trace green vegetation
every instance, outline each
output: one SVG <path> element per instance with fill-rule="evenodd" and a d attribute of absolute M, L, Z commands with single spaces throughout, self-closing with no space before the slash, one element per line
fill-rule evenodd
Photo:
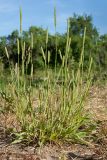
<path fill-rule="evenodd" d="M 91 17 L 86 15 L 84 16 L 78 16 L 74 15 L 74 17 L 69 19 L 68 22 L 67 33 L 61 35 L 57 33 L 55 35 L 50 35 L 47 30 L 40 28 L 34 27 L 30 27 L 29 31 L 22 32 L 22 13 L 20 10 L 20 34 L 16 31 L 12 32 L 12 34 L 7 37 L 1 37 L 0 45 L 0 49 L 1 65 L 2 65 L 0 78 L 2 82 L 0 87 L 2 88 L 0 92 L 3 103 L 0 110 L 1 114 L 5 114 L 10 113 L 14 117 L 18 127 L 5 128 L 11 131 L 15 137 L 13 144 L 14 143 L 20 142 L 24 141 L 29 143 L 32 142 L 36 142 L 40 145 L 50 141 L 58 143 L 60 141 L 67 141 L 71 142 L 75 141 L 87 144 L 85 138 L 90 136 L 90 132 L 94 126 L 92 125 L 91 120 L 89 116 L 86 111 L 85 103 L 92 80 L 92 76 L 93 72 L 92 67 L 93 66 L 95 71 L 99 70 L 104 72 L 106 65 L 105 59 L 106 55 L 106 36 L 99 36 L 98 32 L 93 26 Z M 38 75 L 36 74 L 38 69 L 42 69 L 42 76 L 37 79 Z M 56 29 L 56 13 L 54 18 L 55 24 L 55 31 Z M 41 84 L 36 81 L 40 81 L 41 79 Z M 9 74 L 11 76 L 5 76 Z"/>
<path fill-rule="evenodd" d="M 12 64 L 18 63 L 17 43 L 17 39 L 23 39 L 23 42 L 24 40 L 26 44 L 25 47 L 25 55 L 28 56 L 28 54 L 32 47 L 30 38 L 32 37 L 33 39 L 32 60 L 34 68 L 34 70 L 39 68 L 43 69 L 44 67 L 44 60 L 42 56 L 41 55 L 41 45 L 46 55 L 47 51 L 50 51 L 51 55 L 50 56 L 50 61 L 49 65 L 52 69 L 55 65 L 60 66 L 61 66 L 62 62 L 59 52 L 61 51 L 61 55 L 65 55 L 65 53 L 66 37 L 67 33 L 61 34 L 57 33 L 56 30 L 56 22 L 54 22 L 55 24 L 55 35 L 52 35 L 48 33 L 48 31 L 42 28 L 31 26 L 28 31 L 23 31 L 22 33 L 22 26 L 20 26 L 21 30 L 21 35 L 17 30 L 13 31 L 10 35 L 2 37 L 0 37 L 0 59 L 2 58 L 3 63 L 5 68 L 8 68 L 8 61 L 6 57 L 4 47 L 7 46 L 7 48 L 9 55 L 10 59 L 10 63 L 14 63 Z M 69 35 L 71 38 L 72 43 L 70 44 L 69 63 L 70 65 L 74 64 L 76 68 L 76 63 L 78 63 L 80 56 L 82 45 L 82 39 L 85 26 L 87 28 L 86 37 L 85 49 L 84 54 L 85 64 L 84 68 L 86 69 L 88 65 L 87 66 L 87 61 L 88 63 L 90 55 L 93 59 L 94 63 L 94 70 L 98 72 L 98 74 L 101 73 L 106 74 L 105 72 L 105 68 L 107 68 L 107 62 L 106 64 L 107 58 L 106 50 L 107 46 L 107 35 L 99 35 L 97 29 L 93 26 L 92 21 L 92 17 L 87 15 L 81 16 L 75 15 L 74 13 L 74 16 L 69 18 Z M 19 57 L 20 59 L 20 65 L 22 60 L 21 52 Z M 45 39 L 48 38 L 48 41 Z M 56 57 L 56 53 L 57 51 L 57 55 Z M 46 63 L 48 63 L 47 60 Z M 56 58 L 56 63 L 55 61 Z"/>

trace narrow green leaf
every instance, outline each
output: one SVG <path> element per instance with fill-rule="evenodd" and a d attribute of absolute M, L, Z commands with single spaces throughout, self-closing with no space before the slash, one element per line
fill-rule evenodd
<path fill-rule="evenodd" d="M 22 8 L 20 6 L 20 36 L 22 33 Z"/>

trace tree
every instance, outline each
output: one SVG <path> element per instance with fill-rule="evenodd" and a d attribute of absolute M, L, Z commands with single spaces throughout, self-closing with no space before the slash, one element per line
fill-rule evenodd
<path fill-rule="evenodd" d="M 98 46 L 97 50 L 98 52 L 98 62 L 101 68 L 102 66 L 103 69 L 107 68 L 107 34 L 103 34 L 105 35 L 101 35 L 99 39 L 98 43 L 97 47 Z"/>
<path fill-rule="evenodd" d="M 90 53 L 93 57 L 94 52 L 94 48 L 99 37 L 98 31 L 97 30 L 93 25 L 92 21 L 92 17 L 87 15 L 86 14 L 82 16 L 77 16 L 79 15 L 74 14 L 74 16 L 69 18 L 69 31 L 72 41 L 71 46 L 72 50 L 72 54 L 76 62 L 77 61 L 78 61 L 80 57 L 81 49 L 82 51 L 82 46 L 84 31 L 85 27 L 86 27 L 85 44 L 85 59 L 89 58 Z"/>

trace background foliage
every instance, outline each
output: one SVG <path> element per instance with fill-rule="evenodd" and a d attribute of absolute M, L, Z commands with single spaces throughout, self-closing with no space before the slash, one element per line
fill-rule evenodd
<path fill-rule="evenodd" d="M 107 34 L 103 35 L 99 34 L 96 27 L 94 27 L 91 16 L 87 15 L 86 14 L 82 16 L 74 14 L 74 16 L 69 18 L 69 33 L 71 38 L 71 42 L 69 60 L 69 66 L 72 66 L 72 64 L 75 64 L 75 67 L 80 57 L 82 45 L 82 41 L 84 29 L 86 26 L 86 32 L 85 53 L 85 62 L 84 69 L 86 69 L 88 65 L 87 64 L 90 57 L 91 56 L 93 57 L 94 61 L 94 66 L 95 72 L 99 73 L 103 73 L 105 77 L 106 75 L 107 61 Z M 28 31 L 24 31 L 22 32 L 22 36 L 21 38 L 25 41 L 26 47 L 25 45 L 26 52 L 26 56 L 30 50 L 29 46 L 31 45 L 31 35 L 33 35 L 33 42 L 32 61 L 34 68 L 34 70 L 38 68 L 42 69 L 44 68 L 44 64 L 41 52 L 41 47 L 42 45 L 44 52 L 45 50 L 45 54 L 47 54 L 47 50 L 49 50 L 51 54 L 50 57 L 50 64 L 49 62 L 50 67 L 54 67 L 55 61 L 56 45 L 56 41 L 55 40 L 56 36 L 52 35 L 53 34 L 48 34 L 48 41 L 46 45 L 46 40 L 47 30 L 44 29 L 40 27 L 32 26 L 31 26 Z M 14 30 L 10 35 L 6 36 L 0 37 L 0 59 L 3 59 L 4 67 L 4 68 L 8 68 L 8 62 L 5 53 L 5 47 L 6 45 L 8 50 L 11 63 L 13 64 L 17 63 L 18 59 L 17 46 L 16 40 L 21 37 L 18 31 L 19 30 Z M 57 52 L 61 51 L 62 55 L 66 54 L 65 53 L 66 39 L 66 35 L 67 33 L 62 34 L 56 33 L 57 36 Z M 60 54 L 58 54 L 57 57 L 57 66 L 58 66 L 62 63 L 61 60 Z M 21 52 L 20 54 L 20 65 L 21 63 Z"/>

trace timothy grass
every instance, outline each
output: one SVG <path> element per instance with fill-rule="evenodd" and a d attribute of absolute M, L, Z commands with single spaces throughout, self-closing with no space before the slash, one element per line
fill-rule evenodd
<path fill-rule="evenodd" d="M 57 50 L 57 36 L 55 40 L 56 42 L 56 49 L 55 70 L 50 70 L 49 65 L 51 52 L 46 49 L 46 52 L 45 53 L 41 45 L 41 53 L 43 57 L 44 61 L 45 68 L 44 72 L 41 77 L 42 81 L 37 88 L 36 86 L 32 85 L 34 81 L 36 75 L 33 74 L 32 52 L 33 46 L 33 34 L 31 34 L 31 44 L 28 58 L 25 54 L 25 42 L 21 39 L 22 27 L 22 12 L 20 9 L 20 39 L 17 39 L 17 48 L 18 58 L 21 53 L 22 55 L 22 66 L 19 65 L 20 61 L 14 66 L 10 64 L 10 74 L 9 81 L 5 82 L 5 87 L 1 87 L 1 98 L 4 99 L 5 107 L 3 109 L 15 116 L 19 127 L 18 131 L 15 127 L 11 128 L 11 133 L 15 135 L 14 143 L 25 141 L 29 143 L 32 142 L 36 142 L 40 145 L 49 142 L 55 142 L 66 141 L 71 142 L 75 141 L 88 144 L 85 139 L 89 134 L 92 127 L 90 121 L 89 116 L 86 112 L 85 106 L 85 102 L 91 82 L 92 77 L 91 70 L 92 63 L 92 59 L 90 57 L 89 65 L 89 69 L 86 76 L 86 81 L 83 80 L 84 74 L 83 70 L 84 62 L 84 47 L 85 41 L 86 27 L 84 30 L 83 41 L 83 45 L 81 51 L 81 57 L 76 71 L 74 68 L 69 68 L 69 59 L 71 39 L 69 35 L 69 19 L 68 22 L 67 33 L 65 51 L 65 55 L 62 55 L 60 51 Z M 62 61 L 61 67 L 57 69 L 57 54 L 60 54 Z M 26 69 L 29 63 L 31 63 L 31 72 L 29 78 L 27 78 Z M 7 48 L 5 48 L 8 61 L 10 62 Z M 48 44 L 48 32 L 47 30 L 46 43 L 46 48 Z M 56 30 L 56 13 L 54 13 L 55 17 L 55 32 Z M 3 71 L 1 75 L 4 75 Z"/>

